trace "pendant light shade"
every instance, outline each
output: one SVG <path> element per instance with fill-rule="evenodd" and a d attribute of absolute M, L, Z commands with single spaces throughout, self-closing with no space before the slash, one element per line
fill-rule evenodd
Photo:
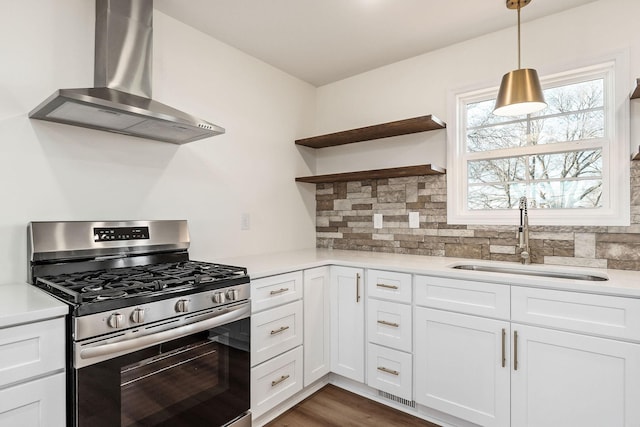
<path fill-rule="evenodd" d="M 493 113 L 499 116 L 516 116 L 528 114 L 544 109 L 547 105 L 544 98 L 537 71 L 533 69 L 521 69 L 521 62 L 520 39 L 520 9 L 530 3 L 531 0 L 506 0 L 506 6 L 510 9 L 517 9 L 518 15 L 518 69 L 510 72 L 503 76 Z"/>
<path fill-rule="evenodd" d="M 503 76 L 493 113 L 499 116 L 515 116 L 529 114 L 544 109 L 546 105 L 537 72 L 533 69 L 519 69 L 509 72 Z"/>

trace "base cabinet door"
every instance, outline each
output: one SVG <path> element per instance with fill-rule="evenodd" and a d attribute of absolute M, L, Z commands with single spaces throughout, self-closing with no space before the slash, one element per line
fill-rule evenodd
<path fill-rule="evenodd" d="M 65 375 L 63 372 L 6 388 L 0 390 L 0 427 L 65 427 L 66 412 Z"/>
<path fill-rule="evenodd" d="M 553 426 L 606 427 L 640 426 L 640 345 L 608 339 L 515 324 L 512 325 L 514 343 L 513 358 L 512 377 L 512 427 L 544 427 Z"/>
<path fill-rule="evenodd" d="M 329 267 L 320 267 L 304 271 L 304 368 L 304 386 L 307 386 L 330 372 L 330 291 L 329 287 L 330 281 Z"/>
<path fill-rule="evenodd" d="M 359 382 L 364 382 L 364 346 L 365 342 L 364 325 L 364 298 L 363 269 L 337 266 L 331 268 L 331 371 Z"/>
<path fill-rule="evenodd" d="M 510 403 L 509 322 L 502 321 L 432 309 L 418 307 L 415 311 L 414 369 L 415 373 L 415 402 L 483 426 L 508 427 L 510 423 Z"/>

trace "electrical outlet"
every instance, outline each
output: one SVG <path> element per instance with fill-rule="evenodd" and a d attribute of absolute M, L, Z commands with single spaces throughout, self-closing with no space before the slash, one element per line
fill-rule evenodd
<path fill-rule="evenodd" d="M 241 230 L 250 230 L 250 214 L 248 213 L 242 213 L 241 216 Z"/>
<path fill-rule="evenodd" d="M 383 227 L 383 215 L 381 214 L 375 214 L 374 213 L 373 218 L 374 229 L 382 229 Z"/>
<path fill-rule="evenodd" d="M 409 212 L 409 228 L 419 228 L 419 212 Z"/>

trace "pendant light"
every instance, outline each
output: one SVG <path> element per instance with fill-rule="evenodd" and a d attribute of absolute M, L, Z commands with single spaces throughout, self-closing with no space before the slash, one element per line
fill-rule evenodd
<path fill-rule="evenodd" d="M 508 9 L 517 9 L 518 23 L 518 69 L 510 72 L 503 76 L 493 113 L 499 116 L 517 116 L 532 113 L 544 109 L 547 105 L 544 98 L 537 72 L 535 69 L 521 69 L 521 63 L 520 40 L 520 9 L 530 3 L 532 0 L 506 0 L 506 5 Z"/>

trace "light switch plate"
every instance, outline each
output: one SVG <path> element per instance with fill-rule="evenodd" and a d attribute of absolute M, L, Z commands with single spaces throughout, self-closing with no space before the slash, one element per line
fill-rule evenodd
<path fill-rule="evenodd" d="M 382 229 L 383 227 L 383 215 L 381 214 L 375 214 L 374 213 L 373 218 L 374 229 Z"/>
<path fill-rule="evenodd" d="M 242 213 L 241 216 L 241 224 L 240 229 L 243 230 L 250 230 L 250 214 L 248 213 Z"/>
<path fill-rule="evenodd" d="M 409 212 L 409 228 L 419 228 L 419 212 Z"/>

